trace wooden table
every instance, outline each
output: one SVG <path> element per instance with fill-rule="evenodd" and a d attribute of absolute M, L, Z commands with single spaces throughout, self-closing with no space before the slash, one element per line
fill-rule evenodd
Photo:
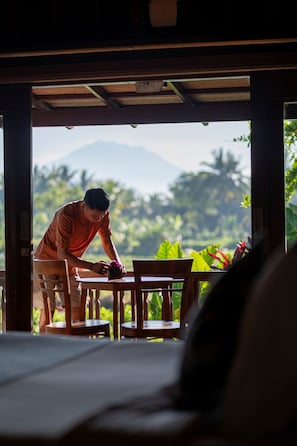
<path fill-rule="evenodd" d="M 110 281 L 105 277 L 98 276 L 82 277 L 79 279 L 82 289 L 82 302 L 85 303 L 87 296 L 88 290 L 95 290 L 100 293 L 100 291 L 111 291 L 113 296 L 113 326 L 114 340 L 118 340 L 120 332 L 118 324 L 124 322 L 124 307 L 122 299 L 126 291 L 134 292 L 135 288 L 135 282 L 133 273 L 129 272 L 128 275 L 119 280 Z M 192 300 L 189 304 L 189 307 L 194 300 L 198 303 L 200 286 L 200 282 L 205 281 L 213 283 L 225 273 L 224 271 L 196 271 L 191 273 L 191 280 L 192 294 Z M 164 287 L 164 280 L 171 281 L 171 278 L 149 277 L 145 278 L 148 283 L 148 287 L 155 288 Z M 120 312 L 120 322 L 118 315 Z"/>
<path fill-rule="evenodd" d="M 124 322 L 124 312 L 123 297 L 125 292 L 128 291 L 134 292 L 135 288 L 135 280 L 133 275 L 128 275 L 120 279 L 110 280 L 106 277 L 82 277 L 77 280 L 81 283 L 82 291 L 82 302 L 84 306 L 86 299 L 88 290 L 107 291 L 111 291 L 113 295 L 113 328 L 114 340 L 119 340 L 119 323 Z M 172 282 L 172 278 L 148 276 L 144 280 L 147 284 L 148 288 L 163 288 L 168 285 L 168 283 Z M 118 316 L 119 312 L 120 314 L 120 322 Z"/>

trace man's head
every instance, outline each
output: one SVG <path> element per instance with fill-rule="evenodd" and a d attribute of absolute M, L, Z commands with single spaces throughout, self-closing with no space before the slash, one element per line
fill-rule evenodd
<path fill-rule="evenodd" d="M 108 196 L 106 192 L 101 188 L 93 188 L 95 189 L 90 189 L 86 191 L 84 198 L 84 202 L 87 206 L 90 209 L 95 210 L 104 211 L 108 210 L 110 203 L 110 201 Z"/>
<path fill-rule="evenodd" d="M 83 202 L 84 202 L 85 214 L 86 218 L 90 221 L 94 222 L 96 221 L 100 221 L 104 216 L 109 207 L 110 201 L 108 196 L 106 192 L 101 188 L 97 188 L 95 189 L 90 189 L 86 191 Z"/>

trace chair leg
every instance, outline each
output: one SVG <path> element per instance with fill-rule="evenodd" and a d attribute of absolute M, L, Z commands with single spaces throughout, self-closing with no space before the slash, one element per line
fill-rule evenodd
<path fill-rule="evenodd" d="M 105 330 L 105 337 L 106 337 L 110 338 L 110 326 L 108 326 Z"/>

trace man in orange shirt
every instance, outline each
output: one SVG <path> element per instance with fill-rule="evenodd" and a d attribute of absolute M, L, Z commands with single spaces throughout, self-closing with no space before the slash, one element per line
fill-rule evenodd
<path fill-rule="evenodd" d="M 112 261 L 115 260 L 121 264 L 120 258 L 111 237 L 112 234 L 110 225 L 109 204 L 110 204 L 109 197 L 102 188 L 87 190 L 83 200 L 74 201 L 66 204 L 56 211 L 53 219 L 38 246 L 35 252 L 35 258 L 43 260 L 67 259 L 69 267 L 72 305 L 72 316 L 73 320 L 80 320 L 80 300 L 81 294 L 79 285 L 76 280 L 77 274 L 77 268 L 81 268 L 90 270 L 98 274 L 104 274 L 108 271 L 109 263 L 104 261 L 99 261 L 94 263 L 84 260 L 81 258 L 94 238 L 97 233 L 100 237 L 102 242 L 102 246 L 106 254 Z M 34 285 L 33 302 L 34 308 L 41 308 L 39 325 L 40 333 L 43 333 L 45 328 L 45 315 L 44 306 L 37 278 L 34 271 Z M 52 311 L 54 311 L 54 300 L 52 306 Z"/>

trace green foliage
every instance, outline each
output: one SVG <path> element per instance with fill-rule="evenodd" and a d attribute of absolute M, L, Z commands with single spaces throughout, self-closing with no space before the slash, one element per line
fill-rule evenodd
<path fill-rule="evenodd" d="M 285 195 L 286 203 L 288 204 L 296 193 L 297 187 L 297 120 L 284 120 L 284 131 L 285 153 L 285 163 L 286 161 L 285 170 Z"/>
<path fill-rule="evenodd" d="M 40 310 L 33 308 L 32 313 L 32 330 L 33 334 L 38 334 L 39 332 L 39 326 Z"/>
<path fill-rule="evenodd" d="M 172 243 L 168 240 L 164 240 L 160 245 L 157 251 L 155 258 L 158 259 L 183 258 L 184 254 L 179 242 Z"/>
<path fill-rule="evenodd" d="M 245 194 L 247 195 L 244 195 L 243 200 L 241 204 L 241 207 L 245 208 L 249 208 L 251 205 L 251 196 L 249 194 Z"/>
<path fill-rule="evenodd" d="M 223 234 L 234 233 L 239 227 L 241 233 L 249 232 L 250 219 L 248 210 L 240 207 L 242 196 L 250 192 L 249 180 L 243 176 L 238 162 L 230 152 L 225 155 L 222 149 L 217 151 L 213 151 L 214 159 L 213 163 L 203 163 L 207 166 L 207 170 L 195 173 L 191 172 L 182 174 L 170 188 L 170 191 L 173 197 L 172 206 L 175 212 L 183 216 L 183 236 L 182 240 L 196 237 L 198 232 L 200 236 L 206 230 L 210 231 L 214 236 L 220 238 Z"/>
<path fill-rule="evenodd" d="M 193 250 L 188 256 L 181 247 L 180 241 L 172 243 L 168 240 L 164 240 L 160 245 L 155 256 L 158 259 L 171 259 L 189 257 L 193 259 L 192 271 L 206 271 L 210 270 L 213 263 L 213 258 L 207 254 L 209 252 L 216 253 L 216 248 L 220 245 L 210 245 L 199 251 Z M 152 298 L 150 304 L 151 314 L 151 318 L 156 319 L 161 318 L 162 296 L 158 293 L 152 293 Z M 173 310 L 176 320 L 179 318 L 180 304 L 180 293 L 173 293 L 172 301 L 173 305 Z M 207 293 L 209 286 L 208 282 L 200 282 L 200 295 L 202 299 Z"/>
<path fill-rule="evenodd" d="M 297 185 L 297 120 L 284 120 L 284 135 L 285 157 L 285 192 L 286 214 L 286 230 L 288 246 L 289 246 L 297 240 L 297 218 L 295 206 L 292 201 L 296 197 Z M 250 194 L 244 194 L 242 204 L 241 202 L 241 207 L 246 209 L 251 206 L 251 198 Z M 251 142 L 251 134 L 245 135 L 235 139 L 235 141 L 244 141 L 250 148 Z"/>
<path fill-rule="evenodd" d="M 149 319 L 151 319 L 156 320 L 161 319 L 162 300 L 162 296 L 161 293 L 157 292 L 153 292 L 152 294 L 151 292 L 151 298 L 149 306 Z"/>
<path fill-rule="evenodd" d="M 287 230 L 286 228 L 288 247 L 289 247 L 295 243 L 297 239 L 297 206 L 291 203 L 290 202 L 287 206 L 286 211 L 286 220 Z"/>
<path fill-rule="evenodd" d="M 192 269 L 192 271 L 205 271 L 210 270 L 213 262 L 213 258 L 207 254 L 211 252 L 215 254 L 219 244 L 214 245 L 210 245 L 198 251 L 193 250 L 188 256 L 181 247 L 181 243 L 177 241 L 172 243 L 168 240 L 164 240 L 160 245 L 155 256 L 156 259 L 168 259 L 185 258 L 185 257 L 194 259 Z"/>
<path fill-rule="evenodd" d="M 121 257 L 153 257 L 163 240 L 168 240 L 173 243 L 177 240 L 182 240 L 185 248 L 194 250 L 198 248 L 198 241 L 205 239 L 221 239 L 228 236 L 231 243 L 238 239 L 238 233 L 250 233 L 250 213 L 248 209 L 241 209 L 240 205 L 243 188 L 248 193 L 249 183 L 242 175 L 238 160 L 228 151 L 224 153 L 222 149 L 213 152 L 214 160 L 207 165 L 207 171 L 182 174 L 170 187 L 168 194 L 155 194 L 145 197 L 141 196 L 134 190 L 123 187 L 120 182 L 113 179 L 96 181 L 85 171 L 73 171 L 67 166 L 63 165 L 51 167 L 45 166 L 41 167 L 33 166 L 33 248 L 35 249 L 58 208 L 68 201 L 81 199 L 88 187 L 103 187 L 110 196 L 111 204 L 110 209 L 113 238 Z M 85 254 L 90 259 L 105 258 L 100 239 L 96 237 Z M 0 232 L 1 230 L 1 216 L 5 214 L 1 209 L 2 200 L 0 195 Z M 3 227 L 3 237 L 0 237 L 0 254 L 4 238 L 4 225 Z"/>
<path fill-rule="evenodd" d="M 216 248 L 220 245 L 210 245 L 205 248 L 201 250 L 198 252 L 194 250 L 191 252 L 190 256 L 194 259 L 192 267 L 192 271 L 205 271 L 209 270 L 213 263 L 213 259 L 210 255 L 209 257 L 208 252 L 215 254 L 216 250 Z"/>

